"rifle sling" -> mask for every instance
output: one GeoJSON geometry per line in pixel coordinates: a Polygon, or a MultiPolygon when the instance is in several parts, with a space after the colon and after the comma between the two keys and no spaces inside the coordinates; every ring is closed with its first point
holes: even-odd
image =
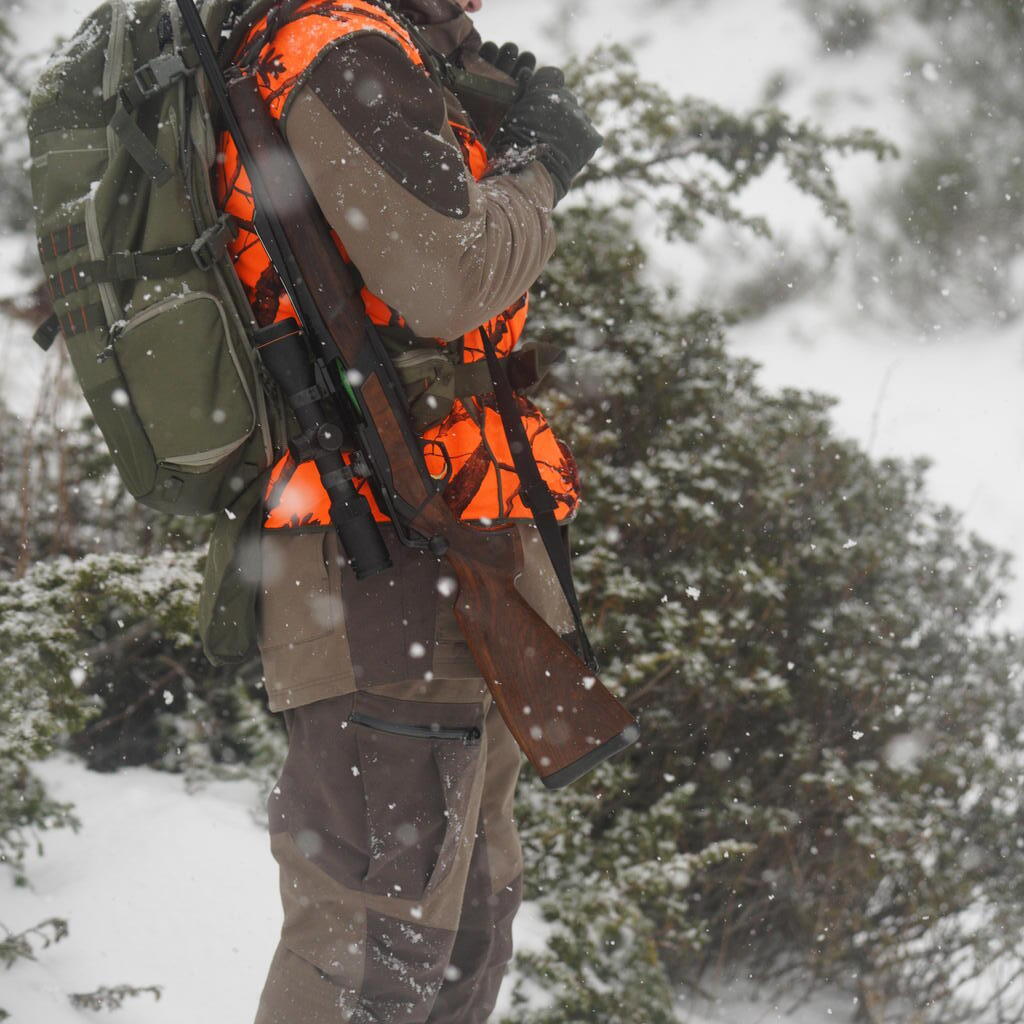
{"type": "Polygon", "coordinates": [[[593,672],[597,673],[597,662],[582,621],[582,613],[572,574],[571,563],[561,530],[554,514],[556,504],[550,490],[542,478],[525,431],[514,393],[506,371],[506,364],[499,358],[488,330],[480,329],[499,413],[509,445],[515,467],[520,479],[522,496],[531,513],[572,613],[581,655],[593,672]]]}
{"type": "MultiPolygon", "coordinates": [[[[480,329],[497,406],[509,444],[525,504],[530,510],[572,614],[581,655],[592,671],[597,673],[597,661],[583,624],[581,608],[573,579],[569,554],[554,512],[556,505],[550,490],[542,479],[521,419],[508,373],[509,364],[498,356],[487,330],[480,329]]],[[[400,18],[421,51],[433,76],[451,82],[451,64],[427,43],[424,34],[404,18],[400,18]]],[[[258,48],[255,41],[240,55],[237,63],[243,67],[253,60],[268,37],[300,4],[300,0],[286,0],[276,12],[277,18],[260,38],[258,48]]],[[[480,77],[463,71],[463,85],[480,85],[480,77]]],[[[515,89],[501,86],[501,98],[508,103],[514,98],[515,89]]],[[[476,393],[476,380],[471,387],[467,379],[465,391],[476,393]]],[[[498,88],[491,98],[498,99],[498,88]]]]}

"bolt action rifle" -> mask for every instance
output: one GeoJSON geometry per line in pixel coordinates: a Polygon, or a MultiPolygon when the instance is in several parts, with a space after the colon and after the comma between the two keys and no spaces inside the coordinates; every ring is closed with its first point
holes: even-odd
{"type": "MultiPolygon", "coordinates": [[[[355,279],[339,255],[330,228],[262,96],[254,75],[224,76],[193,0],[177,0],[213,97],[251,183],[255,202],[255,229],[287,291],[301,323],[277,324],[256,336],[261,357],[293,409],[303,432],[291,448],[302,458],[313,459],[331,500],[331,516],[353,570],[360,579],[391,567],[390,558],[365,498],[351,485],[354,474],[366,478],[402,543],[448,559],[459,586],[454,612],[470,651],[509,729],[548,788],[562,788],[635,741],[640,734],[634,719],[597,678],[584,632],[577,630],[586,662],[572,650],[521,596],[513,583],[524,561],[515,527],[474,528],[457,520],[442,497],[443,485],[428,472],[422,442],[411,427],[403,389],[374,325],[367,318],[355,279]],[[340,456],[344,440],[352,449],[348,465],[340,456]],[[328,408],[343,422],[334,424],[328,408]]],[[[533,491],[536,518],[553,527],[552,500],[532,460],[524,461],[523,444],[512,444],[525,488],[533,491]]],[[[486,355],[499,405],[515,405],[508,379],[491,345],[486,355]]],[[[551,557],[562,582],[569,563],[563,548],[564,570],[551,557]]],[[[579,626],[578,602],[570,601],[579,626]]],[[[544,542],[551,553],[549,528],[544,542]]]]}

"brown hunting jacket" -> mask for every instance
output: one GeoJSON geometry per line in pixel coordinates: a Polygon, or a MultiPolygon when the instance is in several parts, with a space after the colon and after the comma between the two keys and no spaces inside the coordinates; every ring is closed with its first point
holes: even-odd
{"type": "MultiPolygon", "coordinates": [[[[479,73],[504,77],[476,56],[481,42],[470,20],[452,0],[400,0],[397,19],[372,0],[308,0],[268,35],[265,24],[254,28],[250,42],[264,35],[251,67],[337,238],[340,257],[350,261],[362,276],[364,305],[397,363],[439,353],[456,366],[484,360],[481,332],[487,331],[502,356],[519,343],[527,317],[527,293],[556,247],[551,215],[555,189],[545,167],[528,158],[498,171],[486,146],[504,112],[480,103],[462,102],[431,77],[403,18],[414,23],[435,49],[479,73]]],[[[457,679],[479,675],[454,620],[451,595],[435,559],[400,548],[388,534],[396,571],[358,582],[342,559],[329,518],[329,502],[312,464],[295,465],[285,454],[274,468],[265,501],[260,642],[271,705],[277,711],[364,688],[416,678],[457,679]]],[[[518,589],[560,633],[571,630],[569,611],[519,493],[519,484],[492,394],[483,391],[454,398],[421,433],[445,444],[453,470],[445,496],[455,512],[468,521],[518,521],[526,559],[518,589]]],[[[220,191],[225,208],[243,225],[232,252],[259,322],[265,325],[293,316],[289,300],[253,230],[251,193],[230,138],[223,138],[220,191]]],[[[558,518],[568,520],[578,505],[578,482],[574,460],[531,401],[517,396],[540,469],[558,502],[558,518]]]]}

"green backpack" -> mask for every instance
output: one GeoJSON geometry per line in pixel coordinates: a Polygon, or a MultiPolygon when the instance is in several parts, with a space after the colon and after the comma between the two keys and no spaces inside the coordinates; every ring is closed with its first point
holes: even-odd
{"type": "MultiPolygon", "coordinates": [[[[226,250],[233,226],[215,207],[210,176],[217,148],[205,100],[198,90],[173,0],[108,0],[91,15],[46,67],[30,99],[31,181],[40,253],[56,315],[36,335],[45,348],[61,331],[84,394],[126,487],[139,502],[171,514],[202,515],[225,509],[268,464],[273,453],[263,386],[249,337],[253,317],[226,250]]],[[[205,17],[215,39],[233,4],[206,3],[205,17]]]]}
{"type": "MultiPolygon", "coordinates": [[[[239,540],[259,511],[263,477],[283,439],[284,412],[260,367],[252,344],[253,316],[227,250],[234,225],[217,210],[210,180],[218,149],[207,103],[193,70],[197,62],[173,0],[107,0],[51,59],[30,98],[31,182],[40,252],[55,314],[35,335],[45,349],[62,333],[83,392],[126,487],[137,500],[159,511],[181,515],[219,514],[207,571],[202,624],[208,653],[216,660],[236,660],[252,650],[254,583],[234,562],[239,540]],[[209,639],[218,617],[223,620],[220,638],[209,639]]],[[[207,0],[202,15],[214,40],[233,25],[235,39],[270,7],[270,0],[207,0]]]]}

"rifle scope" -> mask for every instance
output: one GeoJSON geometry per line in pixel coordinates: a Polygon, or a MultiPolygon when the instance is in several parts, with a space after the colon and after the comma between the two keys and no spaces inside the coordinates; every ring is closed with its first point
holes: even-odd
{"type": "MultiPolygon", "coordinates": [[[[331,502],[331,520],[338,533],[343,550],[358,579],[363,579],[392,567],[388,549],[366,498],[352,484],[353,474],[340,455],[345,437],[340,427],[326,417],[321,399],[325,396],[316,381],[305,333],[294,320],[262,331],[255,341],[262,360],[289,402],[304,433],[291,444],[301,460],[313,459],[331,502]]],[[[291,273],[292,265],[281,225],[275,219],[269,191],[236,119],[214,48],[194,0],[176,0],[185,25],[194,44],[208,84],[250,180],[255,202],[255,230],[282,279],[306,330],[327,332],[300,273],[291,273]]]]}
{"type": "Polygon", "coordinates": [[[293,319],[263,332],[257,343],[261,359],[285,395],[303,433],[292,442],[293,457],[298,461],[313,460],[331,503],[331,521],[338,533],[343,550],[358,579],[363,579],[393,567],[387,547],[367,499],[357,491],[352,482],[353,472],[341,456],[344,440],[343,429],[327,420],[321,402],[322,390],[317,384],[301,328],[293,319]]]}

